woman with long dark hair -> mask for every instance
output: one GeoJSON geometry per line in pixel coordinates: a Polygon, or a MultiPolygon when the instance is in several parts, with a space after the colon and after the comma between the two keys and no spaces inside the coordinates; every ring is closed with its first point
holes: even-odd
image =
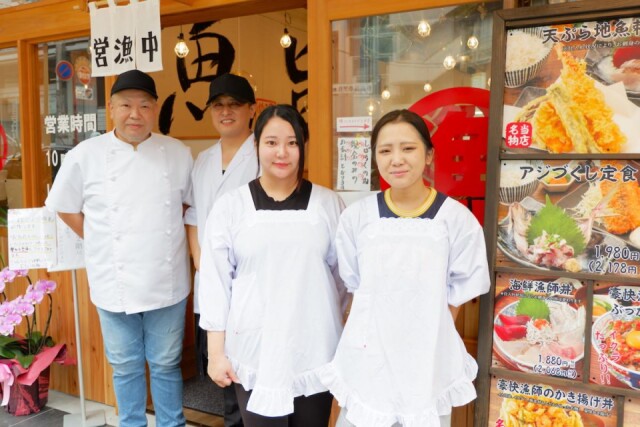
{"type": "Polygon", "coordinates": [[[342,328],[342,298],[344,289],[338,277],[334,240],[342,203],[334,192],[303,179],[305,149],[308,138],[307,124],[292,106],[278,105],[265,108],[256,121],[255,136],[261,173],[259,178],[222,196],[215,204],[207,221],[201,264],[200,302],[201,308],[201,327],[209,332],[209,375],[220,387],[235,386],[245,427],[326,427],[330,414],[332,397],[319,381],[318,370],[332,359],[342,328]]]}

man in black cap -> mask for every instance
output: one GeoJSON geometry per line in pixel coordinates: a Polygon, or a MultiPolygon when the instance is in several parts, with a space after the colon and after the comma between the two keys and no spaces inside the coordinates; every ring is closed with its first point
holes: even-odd
{"type": "MultiPolygon", "coordinates": [[[[200,243],[204,238],[206,219],[214,203],[221,195],[258,177],[258,163],[253,134],[250,126],[255,113],[255,95],[250,83],[243,77],[231,74],[224,74],[211,81],[207,104],[213,125],[220,138],[213,146],[199,154],[192,172],[194,202],[185,215],[190,248],[196,270],[199,270],[200,252],[200,243]]],[[[243,426],[233,386],[223,388],[225,405],[225,427],[234,427],[243,426]]],[[[202,373],[207,370],[207,347],[206,332],[198,327],[196,332],[199,357],[203,363],[199,366],[202,373]]],[[[194,310],[196,314],[196,326],[199,322],[199,303],[206,304],[198,300],[198,272],[195,274],[194,310]]],[[[225,356],[209,354],[208,359],[225,356]]]]}
{"type": "Polygon", "coordinates": [[[100,320],[106,355],[113,369],[113,381],[119,412],[119,426],[124,427],[147,426],[145,362],[148,363],[157,427],[185,426],[182,404],[183,385],[180,365],[184,332],[186,299],[190,291],[188,255],[183,219],[184,206],[191,205],[190,171],[193,163],[190,150],[178,140],[151,132],[159,113],[155,83],[150,76],[135,69],[121,74],[112,87],[109,109],[115,130],[79,143],[67,154],[45,203],[84,240],[85,259],[92,301],[96,305],[100,320]]]}

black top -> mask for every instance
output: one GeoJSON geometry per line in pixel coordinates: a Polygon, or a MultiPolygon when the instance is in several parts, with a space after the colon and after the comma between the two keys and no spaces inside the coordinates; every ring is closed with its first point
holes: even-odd
{"type": "MultiPolygon", "coordinates": [[[[419,218],[431,219],[435,218],[436,215],[447,197],[445,194],[438,192],[435,199],[431,205],[419,218]]],[[[388,206],[384,198],[384,192],[377,193],[377,199],[379,214],[381,218],[398,218],[399,216],[394,213],[388,206]]]]}
{"type": "Polygon", "coordinates": [[[312,186],[311,182],[306,180],[302,181],[300,188],[296,190],[284,200],[280,201],[275,200],[269,196],[267,194],[261,185],[258,178],[249,183],[249,187],[256,210],[306,210],[308,206],[311,194],[312,186]]]}

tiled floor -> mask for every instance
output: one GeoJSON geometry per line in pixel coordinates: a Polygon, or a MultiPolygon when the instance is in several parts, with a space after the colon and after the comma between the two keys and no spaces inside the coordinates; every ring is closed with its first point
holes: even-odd
{"type": "MultiPolygon", "coordinates": [[[[0,409],[0,427],[75,427],[77,426],[64,426],[64,416],[68,414],[81,414],[80,401],[77,397],[51,390],[50,389],[48,403],[39,413],[26,416],[17,417],[7,413],[4,409],[0,409]]],[[[190,422],[186,425],[194,427],[223,427],[222,418],[189,410],[185,410],[185,414],[190,422]]],[[[107,426],[118,427],[118,418],[113,407],[90,401],[85,401],[85,408],[87,415],[100,411],[104,413],[107,426]]],[[[155,418],[152,414],[147,414],[148,422],[148,427],[156,427],[155,418]]],[[[78,427],[82,427],[79,423],[78,427]]]]}

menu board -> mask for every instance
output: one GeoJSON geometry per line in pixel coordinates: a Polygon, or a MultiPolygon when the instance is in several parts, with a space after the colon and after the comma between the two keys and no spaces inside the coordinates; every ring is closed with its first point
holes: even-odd
{"type": "Polygon", "coordinates": [[[640,390],[640,286],[625,285],[608,282],[596,283],[594,288],[591,345],[591,371],[590,382],[615,387],[640,390]]]}
{"type": "Polygon", "coordinates": [[[508,267],[526,267],[541,270],[633,277],[640,277],[640,163],[634,160],[503,160],[500,164],[500,177],[497,234],[497,265],[508,267]]]}
{"type": "Polygon", "coordinates": [[[506,44],[504,106],[502,129],[504,151],[514,153],[530,152],[611,154],[622,153],[640,153],[640,29],[638,16],[601,21],[593,21],[512,29],[506,31],[506,44]]]}
{"type": "Polygon", "coordinates": [[[584,334],[586,319],[585,304],[586,289],[579,280],[566,278],[545,279],[528,276],[505,274],[500,274],[496,277],[493,335],[493,366],[530,373],[572,379],[581,379],[584,350],[584,334]]]}
{"type": "Polygon", "coordinates": [[[487,170],[496,172],[487,183],[487,194],[496,194],[487,210],[486,224],[493,279],[490,298],[482,299],[478,360],[482,362],[477,380],[478,396],[475,421],[478,425],[524,427],[548,425],[570,427],[640,426],[640,262],[640,4],[625,0],[613,6],[593,1],[576,8],[552,5],[497,11],[494,16],[494,53],[504,66],[492,68],[492,81],[499,83],[496,99],[502,104],[490,118],[487,170]]]}
{"type": "Polygon", "coordinates": [[[584,426],[615,427],[617,422],[616,403],[614,396],[589,391],[583,388],[573,387],[552,386],[536,382],[519,381],[494,376],[491,381],[489,416],[489,426],[504,427],[542,426],[569,426],[573,427],[584,426]]]}

